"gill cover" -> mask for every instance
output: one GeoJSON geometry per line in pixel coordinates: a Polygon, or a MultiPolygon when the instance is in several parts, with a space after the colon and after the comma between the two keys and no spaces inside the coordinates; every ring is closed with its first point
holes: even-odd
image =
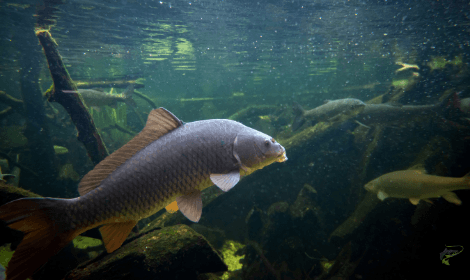
{"type": "Polygon", "coordinates": [[[234,141],[233,152],[234,157],[235,157],[240,165],[240,167],[246,171],[249,169],[255,168],[261,164],[269,158],[277,157],[279,155],[279,151],[283,148],[271,137],[261,132],[255,133],[241,133],[237,135],[234,141]]]}

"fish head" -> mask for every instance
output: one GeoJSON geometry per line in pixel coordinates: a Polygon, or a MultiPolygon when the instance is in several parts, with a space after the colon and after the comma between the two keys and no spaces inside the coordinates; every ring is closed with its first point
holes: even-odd
{"type": "Polygon", "coordinates": [[[236,136],[233,147],[233,154],[242,168],[245,169],[254,169],[252,170],[260,169],[274,162],[283,162],[287,160],[285,149],[282,145],[278,143],[275,139],[268,135],[253,129],[243,131],[236,136]]]}
{"type": "Polygon", "coordinates": [[[351,115],[356,115],[360,113],[364,110],[366,105],[363,101],[356,99],[348,99],[346,105],[346,111],[351,115]]]}
{"type": "Polygon", "coordinates": [[[365,184],[364,188],[368,191],[372,192],[376,192],[378,184],[378,179],[378,178],[371,181],[366,184],[365,184]]]}

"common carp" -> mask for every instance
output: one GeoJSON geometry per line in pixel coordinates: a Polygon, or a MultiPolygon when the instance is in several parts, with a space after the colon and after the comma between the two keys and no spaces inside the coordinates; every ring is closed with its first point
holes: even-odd
{"type": "Polygon", "coordinates": [[[417,205],[421,199],[429,202],[428,198],[435,198],[442,197],[446,200],[457,205],[461,205],[461,201],[453,191],[463,189],[470,189],[470,173],[461,178],[445,177],[425,174],[421,171],[417,170],[405,170],[401,171],[397,171],[385,174],[369,182],[365,185],[365,189],[371,192],[376,193],[379,199],[383,200],[388,197],[403,198],[409,199],[412,204],[417,205]]]}
{"type": "Polygon", "coordinates": [[[24,232],[24,238],[14,253],[6,271],[7,280],[25,279],[29,277],[79,234],[96,227],[101,226],[100,230],[107,252],[111,253],[120,247],[138,221],[153,214],[176,201],[177,206],[188,219],[195,222],[200,220],[202,209],[201,191],[206,188],[215,184],[224,191],[228,191],[238,183],[241,176],[245,176],[274,162],[282,162],[287,160],[285,149],[271,137],[238,122],[224,119],[203,120],[185,124],[163,107],[150,112],[146,126],[137,136],[99,163],[95,168],[85,175],[79,184],[80,197],[71,199],[43,198],[26,198],[13,201],[0,207],[0,220],[6,221],[7,227],[24,232]]]}

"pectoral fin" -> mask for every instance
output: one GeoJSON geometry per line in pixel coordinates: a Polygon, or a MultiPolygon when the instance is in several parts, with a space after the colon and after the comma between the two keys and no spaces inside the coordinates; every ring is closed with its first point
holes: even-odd
{"type": "Polygon", "coordinates": [[[210,177],[211,181],[218,187],[222,190],[226,192],[230,190],[232,188],[239,182],[240,178],[240,172],[238,171],[234,171],[226,174],[211,174],[210,177]]]}
{"type": "Polygon", "coordinates": [[[377,197],[382,201],[388,197],[388,195],[382,191],[380,191],[377,193],[377,197]]]}
{"type": "Polygon", "coordinates": [[[202,212],[202,206],[201,191],[197,190],[192,191],[192,192],[177,198],[176,197],[176,202],[179,209],[183,214],[185,217],[194,222],[198,222],[201,216],[202,212]]]}
{"type": "Polygon", "coordinates": [[[420,199],[416,198],[409,198],[410,202],[414,205],[417,205],[419,203],[420,199]]]}

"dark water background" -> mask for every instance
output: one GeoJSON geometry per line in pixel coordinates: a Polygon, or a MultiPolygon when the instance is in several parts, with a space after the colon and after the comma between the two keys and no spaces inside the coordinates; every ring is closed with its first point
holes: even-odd
{"type": "MultiPolygon", "coordinates": [[[[94,81],[142,79],[145,87],[138,90],[151,98],[157,105],[168,109],[185,122],[211,118],[226,118],[249,106],[273,105],[292,114],[290,108],[294,100],[307,109],[322,105],[324,100],[351,97],[367,101],[388,91],[393,81],[408,77],[394,71],[400,68],[395,62],[418,63],[422,71],[431,72],[428,63],[437,55],[450,59],[460,56],[467,68],[470,54],[470,5],[468,1],[396,1],[374,0],[352,1],[343,0],[287,1],[211,0],[199,1],[96,1],[79,0],[75,1],[0,1],[0,90],[21,99],[23,73],[30,67],[39,71],[39,86],[42,92],[49,88],[52,82],[43,52],[33,31],[38,18],[53,24],[50,30],[71,76],[75,81],[94,81]]],[[[292,206],[302,186],[307,182],[319,192],[315,202],[322,211],[323,225],[294,226],[289,234],[278,230],[279,236],[262,243],[269,259],[276,263],[291,257],[281,249],[293,235],[313,241],[297,248],[310,252],[319,249],[319,255],[334,259],[346,242],[329,243],[328,235],[352,213],[363,194],[348,188],[349,184],[360,184],[355,166],[359,164],[363,151],[354,146],[353,140],[336,131],[325,136],[320,143],[303,147],[301,151],[294,151],[288,162],[264,169],[249,182],[218,198],[204,209],[201,225],[225,230],[227,238],[244,241],[247,215],[255,207],[265,213],[275,202],[286,201],[292,206]]],[[[381,215],[397,205],[392,203],[371,214],[364,223],[372,226],[360,229],[354,236],[356,248],[368,249],[354,251],[353,259],[364,257],[364,261],[350,277],[376,279],[409,279],[403,271],[414,268],[414,262],[432,253],[440,266],[438,255],[446,242],[465,242],[440,235],[436,242],[412,246],[421,237],[408,226],[390,221],[390,213],[384,220],[381,215]],[[405,251],[407,262],[399,269],[401,251],[405,251]]],[[[387,128],[388,140],[384,140],[366,176],[361,179],[367,181],[390,171],[409,168],[410,156],[426,144],[426,140],[440,133],[428,129],[404,131],[387,128]]],[[[418,86],[418,93],[406,102],[421,104],[428,98],[434,100],[454,84],[435,74],[418,86]]],[[[41,195],[76,196],[76,181],[68,181],[69,191],[64,191],[60,182],[53,188],[47,184],[51,181],[36,182],[35,178],[26,179],[22,183],[41,195]]],[[[80,177],[93,167],[76,141],[75,161],[74,168],[80,177]]],[[[463,176],[465,159],[454,152],[448,161],[456,162],[447,176],[463,176]]],[[[416,206],[409,204],[397,208],[394,218],[408,222],[416,206]]],[[[143,128],[134,112],[127,109],[127,125],[136,132],[143,128]]],[[[446,217],[440,216],[421,230],[445,230],[441,221],[446,217]]],[[[140,98],[135,98],[139,112],[145,116],[153,108],[140,98]]],[[[24,124],[24,120],[18,116],[2,121],[2,127],[24,124]]],[[[249,120],[244,123],[268,133],[278,130],[268,126],[259,126],[249,120]]],[[[69,130],[51,131],[58,139],[74,133],[73,127],[69,130]]],[[[123,144],[104,138],[111,152],[123,144]]],[[[468,209],[451,213],[465,219],[468,209]]],[[[450,209],[448,202],[439,202],[440,209],[450,209]]],[[[338,130],[347,132],[349,123],[338,130]]],[[[423,235],[430,241],[437,235],[423,235]]],[[[460,147],[468,156],[468,147],[460,147]]],[[[290,121],[279,125],[288,128],[290,121]]],[[[420,269],[433,262],[418,265],[420,269]]]]}

